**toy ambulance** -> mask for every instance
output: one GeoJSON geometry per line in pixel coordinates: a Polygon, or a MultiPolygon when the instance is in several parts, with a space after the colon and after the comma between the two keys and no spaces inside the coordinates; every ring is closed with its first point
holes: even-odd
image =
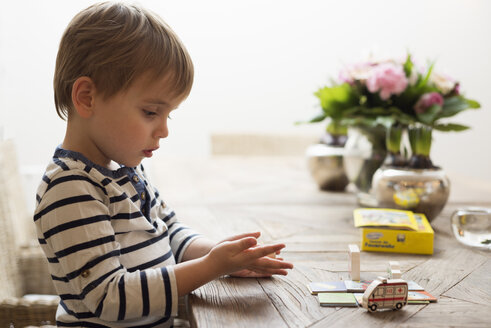
{"type": "Polygon", "coordinates": [[[362,306],[370,312],[376,311],[379,309],[393,309],[398,310],[407,304],[408,294],[408,286],[407,282],[401,279],[389,279],[381,277],[377,277],[367,288],[363,295],[362,306]]]}

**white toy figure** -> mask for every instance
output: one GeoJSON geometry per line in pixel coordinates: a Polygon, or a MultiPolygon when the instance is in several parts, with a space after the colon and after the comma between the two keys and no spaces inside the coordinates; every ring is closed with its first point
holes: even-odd
{"type": "Polygon", "coordinates": [[[401,271],[399,270],[391,270],[391,273],[389,277],[391,279],[401,279],[401,271]]]}
{"type": "Polygon", "coordinates": [[[351,280],[355,281],[359,281],[360,279],[360,251],[357,245],[353,244],[350,244],[349,247],[349,269],[351,280]]]}
{"type": "Polygon", "coordinates": [[[389,279],[401,279],[401,275],[400,266],[398,261],[390,261],[389,264],[387,271],[389,275],[389,279]]]}
{"type": "Polygon", "coordinates": [[[369,285],[363,295],[362,306],[370,312],[376,311],[380,309],[392,309],[399,310],[407,304],[408,294],[408,286],[407,282],[401,279],[388,279],[383,277],[379,277],[369,285]]]}

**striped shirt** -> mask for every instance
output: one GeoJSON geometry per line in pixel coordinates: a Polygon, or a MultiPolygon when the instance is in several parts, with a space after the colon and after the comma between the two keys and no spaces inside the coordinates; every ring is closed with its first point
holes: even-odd
{"type": "Polygon", "coordinates": [[[79,153],[57,148],[53,157],[47,168],[37,192],[37,205],[34,216],[38,240],[48,260],[51,276],[61,300],[56,315],[58,326],[73,327],[170,327],[177,312],[178,298],[177,286],[173,266],[181,261],[186,248],[198,235],[190,229],[177,221],[175,214],[161,199],[157,190],[150,185],[140,164],[139,168],[122,167],[115,171],[96,165],[79,153]]]}

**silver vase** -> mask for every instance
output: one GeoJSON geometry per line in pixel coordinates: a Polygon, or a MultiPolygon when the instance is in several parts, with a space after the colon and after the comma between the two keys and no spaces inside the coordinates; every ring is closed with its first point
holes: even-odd
{"type": "Polygon", "coordinates": [[[381,166],[375,173],[372,180],[373,194],[376,200],[378,207],[410,210],[416,213],[423,213],[429,221],[433,220],[443,209],[448,199],[450,191],[450,182],[447,176],[443,170],[439,168],[423,169],[399,168],[385,166],[381,166]]]}
{"type": "Polygon", "coordinates": [[[321,190],[332,191],[343,191],[349,182],[346,176],[343,166],[343,162],[344,148],[342,147],[328,145],[320,143],[309,146],[306,151],[309,169],[312,176],[321,190]]]}

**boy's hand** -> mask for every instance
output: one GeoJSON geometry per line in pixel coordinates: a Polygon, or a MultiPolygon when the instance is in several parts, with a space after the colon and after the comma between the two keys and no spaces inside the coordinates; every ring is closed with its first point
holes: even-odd
{"type": "MultiPolygon", "coordinates": [[[[279,244],[263,246],[258,246],[256,238],[260,236],[259,232],[235,236],[227,239],[217,244],[208,251],[206,255],[179,263],[174,268],[177,284],[178,295],[181,296],[185,295],[206,283],[216,278],[227,274],[231,274],[242,277],[268,277],[274,274],[287,275],[286,269],[294,268],[291,263],[285,262],[280,258],[272,258],[267,256],[273,254],[279,254],[281,249],[286,246],[283,244],[279,244]]],[[[206,241],[196,248],[207,248],[210,243],[206,241]]]]}
{"type": "Polygon", "coordinates": [[[249,277],[268,277],[274,274],[287,275],[286,269],[292,269],[293,265],[280,259],[275,259],[267,256],[271,254],[279,254],[281,249],[286,246],[283,244],[279,244],[263,246],[257,246],[257,242],[256,238],[259,237],[259,233],[251,233],[231,237],[217,244],[206,257],[208,262],[222,275],[227,274],[233,274],[234,276],[249,277]]]}
{"type": "MultiPolygon", "coordinates": [[[[256,239],[260,237],[260,232],[254,232],[252,233],[246,233],[233,236],[227,238],[217,243],[217,245],[226,241],[232,241],[237,240],[248,237],[252,237],[256,238],[256,239]]],[[[275,256],[281,254],[281,250],[278,250],[277,252],[266,255],[272,258],[278,258],[275,256]]],[[[278,259],[282,260],[284,259],[280,258],[278,259]]]]}

